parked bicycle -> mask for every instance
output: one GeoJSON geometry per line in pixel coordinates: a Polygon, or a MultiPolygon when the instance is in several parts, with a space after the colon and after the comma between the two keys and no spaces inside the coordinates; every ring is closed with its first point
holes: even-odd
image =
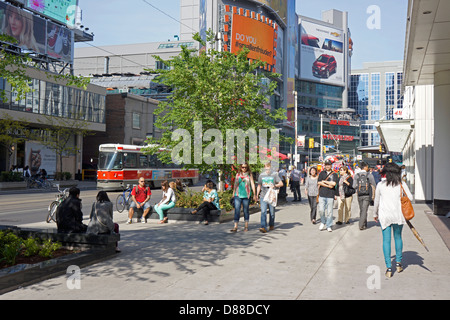
{"type": "Polygon", "coordinates": [[[48,208],[48,213],[47,217],[46,222],[49,223],[52,221],[56,222],[56,213],[57,209],[62,202],[69,197],[69,189],[64,189],[62,192],[60,189],[60,185],[56,184],[57,189],[58,187],[58,192],[56,195],[56,200],[51,203],[48,208]]]}
{"type": "Polygon", "coordinates": [[[126,189],[123,192],[123,194],[119,195],[116,200],[116,207],[118,212],[121,213],[125,210],[125,207],[128,210],[131,203],[131,195],[132,189],[130,185],[128,184],[126,189]]]}
{"type": "Polygon", "coordinates": [[[27,185],[27,189],[28,188],[49,189],[52,188],[52,183],[48,180],[44,178],[32,177],[28,177],[30,178],[26,178],[27,185]]]}

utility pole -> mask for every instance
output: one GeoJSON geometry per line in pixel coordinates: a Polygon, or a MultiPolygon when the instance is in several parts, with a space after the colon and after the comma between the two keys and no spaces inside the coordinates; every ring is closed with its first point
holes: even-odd
{"type": "Polygon", "coordinates": [[[321,114],[320,117],[321,123],[320,140],[321,141],[320,144],[320,156],[322,160],[320,161],[323,161],[323,148],[324,144],[323,133],[323,114],[321,114]]]}
{"type": "Polygon", "coordinates": [[[298,107],[297,95],[297,91],[293,91],[294,97],[295,112],[294,110],[295,117],[295,142],[294,165],[297,169],[297,164],[298,164],[297,160],[298,148],[298,112],[297,105],[298,107]]]}

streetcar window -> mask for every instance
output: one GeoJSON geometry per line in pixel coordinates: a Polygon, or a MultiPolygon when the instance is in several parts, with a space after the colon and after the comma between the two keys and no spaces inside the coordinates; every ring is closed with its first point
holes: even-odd
{"type": "Polygon", "coordinates": [[[125,168],[136,168],[137,166],[137,154],[135,153],[124,153],[123,156],[124,158],[123,163],[125,168]]]}
{"type": "Polygon", "coordinates": [[[101,170],[119,170],[123,169],[122,164],[122,154],[120,153],[106,152],[100,152],[99,159],[98,169],[101,170]]]}
{"type": "Polygon", "coordinates": [[[139,155],[139,168],[147,168],[149,167],[149,163],[147,155],[139,155]]]}

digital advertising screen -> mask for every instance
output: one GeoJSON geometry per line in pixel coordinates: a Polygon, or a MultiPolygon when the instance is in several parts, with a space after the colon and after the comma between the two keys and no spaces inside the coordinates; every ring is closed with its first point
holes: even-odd
{"type": "Polygon", "coordinates": [[[231,48],[231,52],[235,54],[239,52],[243,47],[247,47],[250,51],[248,58],[260,60],[270,65],[274,65],[274,42],[275,32],[274,28],[270,25],[249,17],[233,14],[232,23],[231,48]]]}
{"type": "Polygon", "coordinates": [[[344,85],[345,81],[344,76],[344,36],[343,31],[326,26],[303,20],[301,26],[300,67],[301,65],[300,75],[302,79],[337,85],[344,85]]]}
{"type": "Polygon", "coordinates": [[[26,8],[30,10],[34,11],[58,22],[66,25],[70,27],[75,27],[75,19],[77,10],[78,0],[26,0],[26,8]]]}
{"type": "Polygon", "coordinates": [[[6,35],[10,36],[16,40],[17,40],[16,46],[26,50],[30,50],[42,54],[46,54],[46,34],[45,36],[46,21],[27,12],[17,7],[0,2],[0,33],[6,35]]]}
{"type": "Polygon", "coordinates": [[[35,52],[44,55],[69,63],[73,63],[74,49],[74,40],[73,31],[65,27],[60,24],[54,23],[24,10],[15,6],[0,2],[0,34],[8,35],[17,40],[13,45],[22,49],[35,52]]]}

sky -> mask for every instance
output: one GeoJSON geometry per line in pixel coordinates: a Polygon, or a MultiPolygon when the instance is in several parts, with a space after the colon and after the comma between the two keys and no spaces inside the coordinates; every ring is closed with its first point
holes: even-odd
{"type": "MultiPolygon", "coordinates": [[[[350,29],[354,46],[354,53],[352,59],[352,69],[361,69],[364,62],[371,62],[403,60],[404,56],[405,35],[408,0],[296,0],[296,10],[297,14],[320,20],[322,11],[335,9],[348,12],[350,29]],[[375,11],[368,11],[374,6],[381,13],[377,16],[375,11]],[[373,20],[376,16],[380,19],[373,20]]],[[[175,40],[174,36],[179,34],[180,26],[179,22],[180,15],[179,0],[79,0],[79,5],[83,11],[83,25],[94,33],[94,41],[90,43],[95,46],[115,45],[175,40]]],[[[76,47],[87,46],[78,43],[76,47]]]]}

